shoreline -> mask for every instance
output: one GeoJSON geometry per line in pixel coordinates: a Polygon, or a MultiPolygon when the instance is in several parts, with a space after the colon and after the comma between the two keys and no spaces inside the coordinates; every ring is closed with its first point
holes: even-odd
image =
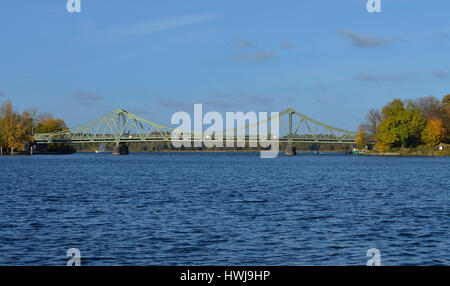
{"type": "MultiPolygon", "coordinates": [[[[448,151],[432,150],[434,151],[423,151],[411,149],[402,149],[404,150],[385,152],[381,152],[371,151],[361,156],[370,156],[393,157],[446,157],[450,156],[450,152],[448,151]]],[[[209,150],[169,150],[147,151],[134,151],[130,150],[130,153],[258,153],[265,150],[209,150]]],[[[0,157],[30,156],[44,155],[68,155],[77,153],[94,154],[96,152],[76,152],[72,153],[52,152],[38,152],[31,154],[23,152],[15,152],[14,155],[7,154],[3,153],[0,157]]],[[[319,154],[336,154],[340,153],[344,155],[353,155],[347,151],[339,150],[319,150],[319,154]]],[[[314,150],[297,150],[297,153],[314,153],[314,150]]],[[[106,154],[111,153],[111,151],[99,153],[102,154],[106,154]]],[[[284,153],[284,150],[280,150],[279,153],[284,153]]]]}
{"type": "Polygon", "coordinates": [[[390,157],[449,157],[450,155],[442,154],[403,154],[395,152],[385,152],[381,153],[368,153],[363,156],[371,156],[390,157]]]}
{"type": "Polygon", "coordinates": [[[369,152],[364,155],[365,156],[374,156],[393,157],[448,157],[450,156],[450,152],[441,151],[425,152],[418,151],[404,150],[406,151],[388,152],[369,152]]]}

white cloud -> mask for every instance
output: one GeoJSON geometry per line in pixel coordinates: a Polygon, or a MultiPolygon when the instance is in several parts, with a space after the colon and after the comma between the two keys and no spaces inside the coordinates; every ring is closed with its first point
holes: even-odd
{"type": "Polygon", "coordinates": [[[243,47],[254,47],[255,45],[255,44],[247,39],[240,37],[236,37],[235,39],[235,43],[240,46],[243,47]]]}
{"type": "Polygon", "coordinates": [[[351,40],[353,46],[365,48],[378,47],[384,46],[394,43],[391,41],[383,38],[371,36],[369,35],[361,34],[348,30],[338,30],[337,32],[343,36],[351,40]]]}
{"type": "Polygon", "coordinates": [[[191,25],[201,23],[208,22],[222,18],[222,16],[217,14],[204,14],[200,15],[194,15],[156,19],[151,19],[132,23],[125,25],[115,25],[99,29],[90,30],[83,34],[70,38],[73,40],[89,39],[94,40],[110,40],[127,38],[132,37],[139,37],[151,35],[156,33],[191,25]]]}
{"type": "Polygon", "coordinates": [[[78,92],[73,95],[73,96],[79,104],[85,106],[89,106],[93,103],[95,102],[102,101],[103,99],[103,97],[93,92],[78,92]]]}
{"type": "Polygon", "coordinates": [[[415,79],[416,77],[417,76],[413,73],[403,73],[401,74],[383,74],[379,75],[375,74],[361,74],[354,76],[354,80],[362,81],[379,82],[391,81],[389,82],[398,82],[415,79]]]}
{"type": "Polygon", "coordinates": [[[281,44],[280,42],[280,47],[284,49],[292,49],[296,47],[297,46],[293,43],[287,42],[282,42],[281,44]]]}
{"type": "Polygon", "coordinates": [[[432,72],[433,77],[441,79],[444,79],[449,77],[448,73],[440,71],[434,71],[436,72],[432,72]]]}
{"type": "Polygon", "coordinates": [[[244,61],[250,63],[259,63],[267,60],[274,59],[278,58],[279,57],[275,54],[271,52],[258,52],[254,53],[237,53],[232,56],[236,60],[244,61]]]}

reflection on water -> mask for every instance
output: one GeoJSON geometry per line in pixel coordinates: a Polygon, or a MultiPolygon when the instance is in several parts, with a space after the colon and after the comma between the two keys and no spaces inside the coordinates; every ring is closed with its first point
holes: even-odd
{"type": "Polygon", "coordinates": [[[77,154],[64,156],[0,157],[0,264],[31,265],[65,265],[67,261],[66,252],[69,248],[80,248],[82,265],[297,265],[366,265],[366,251],[370,248],[379,248],[383,265],[436,264],[450,264],[449,211],[449,176],[450,158],[393,158],[303,154],[293,157],[280,156],[275,159],[261,160],[258,153],[147,153],[127,156],[114,156],[107,154],[77,154]]]}

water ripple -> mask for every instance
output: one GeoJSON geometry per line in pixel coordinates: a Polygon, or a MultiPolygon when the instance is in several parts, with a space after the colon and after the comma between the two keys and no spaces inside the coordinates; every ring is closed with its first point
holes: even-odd
{"type": "Polygon", "coordinates": [[[383,265],[450,265],[449,210],[450,158],[388,158],[301,154],[294,157],[280,156],[273,160],[261,160],[258,153],[179,153],[175,154],[150,153],[125,156],[78,154],[67,156],[0,157],[0,265],[66,265],[66,250],[73,247],[80,249],[84,265],[343,265],[365,265],[367,249],[376,247],[381,251],[383,265]]]}

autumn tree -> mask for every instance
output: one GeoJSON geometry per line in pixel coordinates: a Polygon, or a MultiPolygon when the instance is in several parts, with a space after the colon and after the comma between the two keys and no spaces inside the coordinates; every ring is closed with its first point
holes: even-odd
{"type": "Polygon", "coordinates": [[[450,143],[450,94],[446,94],[448,95],[444,96],[441,102],[441,117],[443,124],[444,129],[445,127],[446,133],[446,134],[443,140],[444,142],[449,143],[450,143]]]}
{"type": "Polygon", "coordinates": [[[11,154],[13,154],[13,149],[18,147],[17,146],[16,127],[19,120],[19,115],[13,112],[12,105],[11,101],[7,101],[7,102],[2,104],[0,108],[1,120],[1,129],[4,147],[11,149],[11,154]]]}
{"type": "Polygon", "coordinates": [[[50,133],[62,131],[66,129],[67,129],[65,123],[62,119],[58,118],[54,119],[51,115],[47,115],[39,121],[35,129],[34,133],[50,133]]]}
{"type": "Polygon", "coordinates": [[[31,133],[33,124],[33,120],[27,112],[25,112],[21,115],[17,112],[13,111],[11,100],[6,102],[2,104],[0,108],[0,130],[1,144],[5,147],[10,149],[12,155],[14,150],[23,150],[26,146],[31,140],[31,133]]]}
{"type": "MultiPolygon", "coordinates": [[[[58,118],[54,118],[49,114],[40,114],[40,120],[36,126],[34,132],[35,134],[42,133],[50,133],[62,131],[68,129],[65,123],[62,119],[58,118]]],[[[71,145],[67,144],[63,144],[57,143],[59,144],[49,144],[46,146],[47,150],[51,152],[66,153],[72,153],[76,151],[71,145]]]]}
{"type": "Polygon", "coordinates": [[[442,104],[446,106],[446,107],[450,109],[450,94],[447,94],[447,95],[443,97],[442,102],[442,104]]]}
{"type": "Polygon", "coordinates": [[[428,122],[425,128],[422,133],[422,138],[423,142],[427,144],[429,146],[435,146],[439,144],[441,142],[445,135],[446,130],[445,129],[443,125],[443,123],[441,119],[436,117],[428,121],[428,122]]]}
{"type": "Polygon", "coordinates": [[[399,146],[404,147],[418,143],[420,139],[422,131],[426,125],[426,121],[423,117],[422,112],[410,102],[405,106],[404,102],[399,99],[395,99],[385,106],[381,111],[383,119],[381,121],[377,129],[376,141],[378,149],[386,149],[399,146]]]}
{"type": "Polygon", "coordinates": [[[4,125],[4,119],[3,121],[4,115],[3,116],[4,109],[2,105],[0,108],[0,147],[2,148],[7,146],[7,144],[5,134],[5,129],[3,123],[4,125]]]}
{"type": "Polygon", "coordinates": [[[367,145],[368,140],[365,132],[364,127],[363,125],[360,125],[359,130],[357,134],[356,141],[357,148],[360,150],[364,149],[367,145]]]}
{"type": "Polygon", "coordinates": [[[20,146],[16,147],[16,148],[21,150],[25,148],[27,144],[33,141],[32,135],[33,125],[33,120],[29,113],[25,111],[24,111],[20,117],[20,119],[17,125],[16,135],[19,143],[17,144],[20,146]]]}

